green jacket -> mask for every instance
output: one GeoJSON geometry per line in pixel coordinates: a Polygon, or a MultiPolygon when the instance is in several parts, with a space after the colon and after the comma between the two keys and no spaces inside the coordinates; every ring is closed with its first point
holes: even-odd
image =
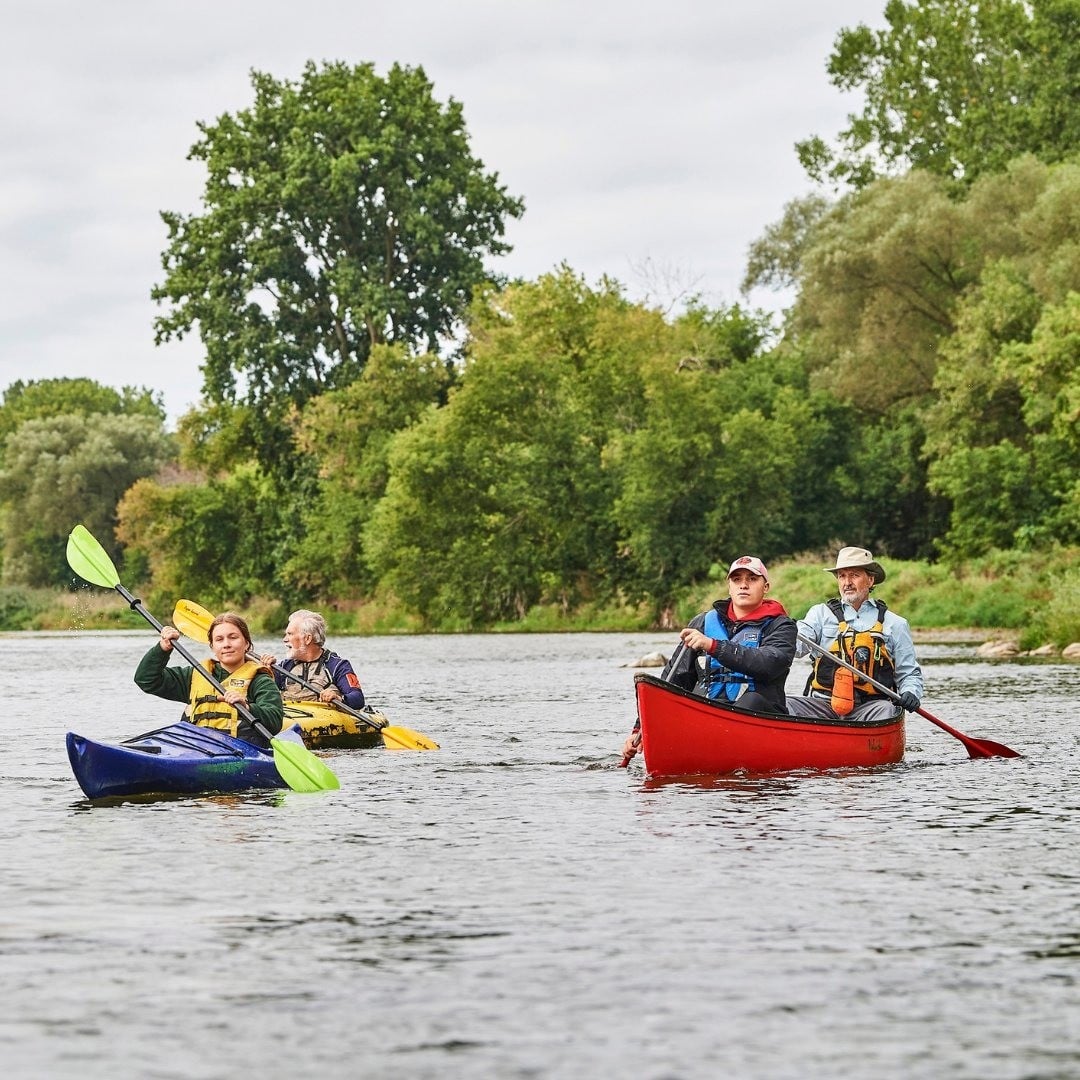
{"type": "MultiPolygon", "coordinates": [[[[168,667],[171,653],[167,653],[156,643],[140,660],[133,679],[144,692],[166,699],[189,704],[193,669],[189,666],[168,667]]],[[[284,708],[281,694],[272,677],[260,672],[252,681],[249,688],[248,709],[272,735],[280,732],[283,724],[284,708]]],[[[228,673],[220,664],[215,663],[213,673],[217,679],[224,680],[228,673]]]]}

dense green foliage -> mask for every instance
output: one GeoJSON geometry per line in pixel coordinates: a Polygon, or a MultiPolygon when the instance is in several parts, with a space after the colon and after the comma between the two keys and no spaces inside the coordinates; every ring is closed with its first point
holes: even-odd
{"type": "Polygon", "coordinates": [[[189,154],[207,166],[201,214],[163,213],[170,239],[162,261],[167,275],[152,295],[170,309],[156,320],[157,340],[181,337],[196,327],[205,347],[204,392],[210,406],[248,404],[232,418],[264,464],[288,476],[293,466],[286,415],[321,393],[349,385],[359,376],[374,345],[391,342],[436,351],[449,340],[475,286],[490,279],[482,260],[509,249],[502,239],[506,218],[520,216],[523,207],[471,153],[460,104],[437,102],[423,70],[393,65],[384,78],[365,65],[308,64],[298,84],[253,71],[254,105],[199,126],[202,135],[189,154]]]}
{"type": "Polygon", "coordinates": [[[280,573],[287,588],[306,594],[349,596],[360,590],[367,592],[376,584],[366,553],[362,530],[386,488],[389,471],[388,456],[393,435],[413,425],[426,413],[443,403],[452,377],[445,364],[429,352],[415,357],[402,346],[378,346],[372,351],[362,376],[348,387],[322,395],[308,406],[296,425],[296,441],[308,461],[317,468],[318,476],[307,497],[298,503],[301,524],[280,573]]]}
{"type": "MultiPolygon", "coordinates": [[[[126,387],[120,392],[88,378],[54,378],[13,383],[7,388],[0,403],[0,535],[3,539],[3,584],[39,586],[61,583],[71,578],[62,554],[71,525],[80,520],[101,531],[105,545],[118,555],[113,539],[117,503],[128,486],[140,477],[156,473],[174,454],[173,441],[164,431],[164,411],[157,396],[145,389],[126,387]]],[[[10,596],[31,595],[19,590],[10,596]]]]}
{"type": "Polygon", "coordinates": [[[1045,161],[1061,161],[1080,146],[1080,0],[887,0],[884,11],[886,28],[876,31],[863,24],[840,32],[827,66],[832,83],[843,91],[861,90],[866,97],[861,113],[853,114],[835,149],[816,135],[797,145],[800,160],[812,178],[863,188],[880,175],[914,168],[967,183],[985,174],[1002,171],[1015,156],[1029,151],[1045,161]]]}
{"type": "MultiPolygon", "coordinates": [[[[492,281],[480,260],[501,250],[502,222],[522,209],[469,154],[460,107],[437,105],[422,71],[309,65],[297,86],[255,75],[256,105],[207,127],[192,153],[209,167],[205,215],[171,216],[160,338],[198,329],[207,347],[205,403],[180,421],[177,461],[152,397],[79,380],[12,385],[0,406],[4,584],[30,585],[63,579],[63,536],[81,519],[124,561],[125,573],[165,606],[180,596],[262,612],[271,623],[298,602],[325,608],[335,626],[386,630],[675,626],[719,591],[730,559],[750,551],[780,568],[774,590],[796,612],[832,584],[820,566],[840,544],[861,543],[891,563],[889,593],[916,625],[1022,626],[1027,644],[1080,638],[1080,164],[1076,164],[1077,0],[888,2],[885,32],[843,31],[830,66],[838,85],[865,90],[867,101],[837,156],[818,165],[852,189],[834,202],[819,193],[793,201],[750,250],[745,283],[793,288],[796,297],[781,327],[759,311],[693,302],[675,314],[630,300],[616,281],[587,282],[566,265],[532,281],[492,281]]],[[[31,618],[29,594],[10,593],[12,618],[31,618]]]]}
{"type": "Polygon", "coordinates": [[[120,392],[88,378],[50,378],[26,382],[19,380],[9,385],[0,398],[0,455],[8,438],[27,420],[46,419],[63,415],[143,415],[164,423],[165,415],[159,396],[144,388],[125,387],[120,392]]]}
{"type": "Polygon", "coordinates": [[[862,505],[863,542],[906,558],[946,552],[975,556],[991,549],[1077,543],[1077,396],[1080,392],[1077,298],[1080,288],[1080,165],[1045,165],[1029,155],[1016,158],[1003,173],[982,176],[958,197],[942,179],[920,172],[878,182],[814,217],[808,230],[777,230],[759,243],[757,273],[766,276],[785,266],[798,291],[784,348],[797,348],[806,359],[810,384],[856,406],[863,421],[854,437],[864,444],[837,489],[862,505]]]}

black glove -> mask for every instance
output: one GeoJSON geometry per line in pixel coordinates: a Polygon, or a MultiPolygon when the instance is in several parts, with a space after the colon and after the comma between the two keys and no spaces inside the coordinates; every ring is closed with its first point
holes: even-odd
{"type": "Polygon", "coordinates": [[[910,692],[905,692],[899,695],[899,703],[906,712],[913,712],[917,711],[920,705],[920,699],[914,694],[910,692]]]}

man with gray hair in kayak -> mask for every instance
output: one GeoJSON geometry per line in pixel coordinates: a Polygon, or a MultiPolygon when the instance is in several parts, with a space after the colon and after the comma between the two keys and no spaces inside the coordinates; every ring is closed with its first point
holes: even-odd
{"type": "Polygon", "coordinates": [[[883,600],[870,598],[871,591],[886,578],[886,573],[868,549],[852,546],[840,549],[834,566],[823,568],[835,576],[840,597],[812,607],[798,623],[798,656],[814,651],[814,667],[802,697],[788,696],[787,709],[790,715],[830,720],[875,721],[898,714],[898,707],[910,713],[918,709],[925,689],[908,622],[888,609],[883,600]],[[897,701],[887,696],[859,675],[865,676],[896,693],[897,701]],[[834,661],[834,656],[857,668],[860,674],[854,674],[834,661]],[[807,641],[821,647],[813,651],[807,641]]]}
{"type": "Polygon", "coordinates": [[[340,702],[352,709],[359,710],[364,706],[365,698],[360,682],[350,662],[337,654],[325,648],[327,624],[322,614],[301,608],[290,615],[283,637],[288,654],[279,663],[271,653],[261,656],[262,663],[274,670],[275,680],[286,702],[312,701],[318,700],[324,703],[340,702]],[[317,693],[288,677],[288,671],[295,671],[297,676],[320,688],[317,693]],[[286,673],[273,669],[276,662],[286,673]]]}

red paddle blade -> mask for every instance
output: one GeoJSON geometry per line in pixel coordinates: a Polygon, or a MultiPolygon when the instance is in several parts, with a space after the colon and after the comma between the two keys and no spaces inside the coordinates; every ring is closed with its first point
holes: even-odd
{"type": "Polygon", "coordinates": [[[989,740],[968,738],[965,743],[971,758],[999,757],[1008,758],[1021,757],[1020,753],[1002,744],[989,740]]]}

